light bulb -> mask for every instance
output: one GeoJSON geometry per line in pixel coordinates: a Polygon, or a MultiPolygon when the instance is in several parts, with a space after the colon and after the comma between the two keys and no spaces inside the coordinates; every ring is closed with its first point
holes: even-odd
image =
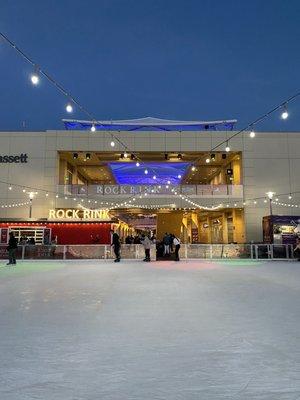
{"type": "Polygon", "coordinates": [[[31,78],[30,78],[33,85],[38,85],[39,81],[39,76],[35,73],[34,72],[31,76],[31,78]]]}
{"type": "Polygon", "coordinates": [[[284,119],[284,120],[288,118],[289,114],[286,108],[287,107],[285,107],[281,115],[281,118],[284,119]]]}
{"type": "Polygon", "coordinates": [[[96,128],[94,124],[91,126],[91,131],[94,132],[96,131],[96,128]]]}
{"type": "Polygon", "coordinates": [[[287,197],[290,199],[292,199],[292,195],[291,194],[287,197]]]}
{"type": "Polygon", "coordinates": [[[207,162],[205,163],[210,163],[210,159],[208,158],[207,157],[205,161],[207,162]]]}
{"type": "Polygon", "coordinates": [[[115,142],[113,141],[112,140],[110,144],[112,148],[113,147],[115,146],[115,142]]]}
{"type": "Polygon", "coordinates": [[[251,138],[254,138],[256,134],[255,135],[255,131],[252,130],[249,135],[251,138]]]}
{"type": "Polygon", "coordinates": [[[178,177],[178,179],[181,179],[182,177],[183,176],[179,174],[178,177]]]}
{"type": "Polygon", "coordinates": [[[230,150],[230,148],[228,142],[227,143],[225,149],[226,152],[229,152],[230,150]]]}
{"type": "Polygon", "coordinates": [[[191,170],[194,171],[196,170],[196,167],[194,166],[192,166],[191,170]]]}
{"type": "Polygon", "coordinates": [[[148,170],[146,168],[144,171],[145,174],[148,174],[148,170]]]}
{"type": "Polygon", "coordinates": [[[66,110],[68,113],[72,113],[73,112],[73,108],[71,104],[69,103],[68,105],[67,103],[66,110]]]}
{"type": "Polygon", "coordinates": [[[169,179],[167,182],[169,186],[171,182],[170,181],[169,179]]]}
{"type": "Polygon", "coordinates": [[[129,157],[128,156],[127,152],[125,150],[124,157],[125,158],[129,157]]]}
{"type": "Polygon", "coordinates": [[[136,165],[138,168],[140,165],[140,164],[137,160],[136,165]]]}
{"type": "Polygon", "coordinates": [[[156,175],[155,176],[154,174],[153,179],[156,180],[156,175]]]}

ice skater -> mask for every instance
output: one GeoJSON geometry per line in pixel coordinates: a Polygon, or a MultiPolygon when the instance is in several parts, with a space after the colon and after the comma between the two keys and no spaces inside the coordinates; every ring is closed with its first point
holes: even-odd
{"type": "Polygon", "coordinates": [[[120,247],[121,249],[120,239],[118,234],[112,230],[111,231],[112,237],[111,246],[113,247],[115,255],[115,259],[114,262],[120,262],[121,257],[120,256],[120,247]]]}
{"type": "Polygon", "coordinates": [[[300,239],[298,238],[296,242],[296,247],[294,249],[294,253],[298,260],[299,262],[300,260],[300,239]]]}
{"type": "Polygon", "coordinates": [[[9,235],[10,236],[8,246],[7,248],[9,256],[9,262],[5,265],[16,265],[16,253],[18,245],[17,239],[15,237],[13,232],[10,232],[9,235]]]}
{"type": "Polygon", "coordinates": [[[170,253],[170,235],[167,234],[169,233],[165,233],[165,234],[163,238],[164,250],[164,256],[168,255],[169,257],[170,253]]]}
{"type": "Polygon", "coordinates": [[[147,262],[151,262],[150,257],[151,241],[149,237],[143,234],[141,238],[141,243],[144,247],[145,253],[145,259],[143,261],[147,262]]]}
{"type": "Polygon", "coordinates": [[[180,261],[179,257],[180,243],[180,239],[178,237],[174,236],[173,243],[173,244],[175,247],[175,261],[180,261]]]}

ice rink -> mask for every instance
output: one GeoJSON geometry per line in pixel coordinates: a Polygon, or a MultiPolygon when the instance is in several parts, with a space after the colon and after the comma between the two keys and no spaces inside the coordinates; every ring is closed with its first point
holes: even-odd
{"type": "Polygon", "coordinates": [[[218,262],[193,261],[185,262],[155,262],[148,264],[136,261],[125,261],[118,264],[108,261],[23,262],[12,268],[0,266],[1,345],[0,352],[0,400],[128,400],[178,400],[258,399],[271,400],[300,400],[300,262],[254,262],[242,260],[218,262]]]}

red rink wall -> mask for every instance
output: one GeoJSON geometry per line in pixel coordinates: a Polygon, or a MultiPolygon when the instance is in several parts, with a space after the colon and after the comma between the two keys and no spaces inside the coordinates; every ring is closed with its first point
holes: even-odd
{"type": "Polygon", "coordinates": [[[51,228],[51,236],[53,240],[57,236],[57,244],[110,244],[111,237],[110,235],[111,223],[105,222],[86,222],[80,223],[74,222],[22,222],[17,222],[0,222],[0,228],[18,227],[39,228],[51,228]],[[98,236],[98,240],[96,240],[98,236]]]}

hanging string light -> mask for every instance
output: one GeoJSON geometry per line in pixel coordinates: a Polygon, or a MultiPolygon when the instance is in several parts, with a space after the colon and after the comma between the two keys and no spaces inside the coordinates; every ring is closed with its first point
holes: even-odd
{"type": "Polygon", "coordinates": [[[73,111],[73,107],[69,102],[66,106],[66,110],[68,113],[72,113],[73,111]]]}
{"type": "Polygon", "coordinates": [[[286,103],[283,107],[283,110],[281,114],[281,118],[284,120],[286,120],[289,116],[288,109],[287,111],[287,106],[286,103]]]}
{"type": "Polygon", "coordinates": [[[34,86],[38,85],[40,80],[39,77],[39,71],[37,66],[35,66],[35,70],[31,75],[30,77],[31,81],[34,86]]]}
{"type": "Polygon", "coordinates": [[[256,135],[255,131],[252,129],[251,130],[249,134],[250,138],[254,138],[256,135]]]}

